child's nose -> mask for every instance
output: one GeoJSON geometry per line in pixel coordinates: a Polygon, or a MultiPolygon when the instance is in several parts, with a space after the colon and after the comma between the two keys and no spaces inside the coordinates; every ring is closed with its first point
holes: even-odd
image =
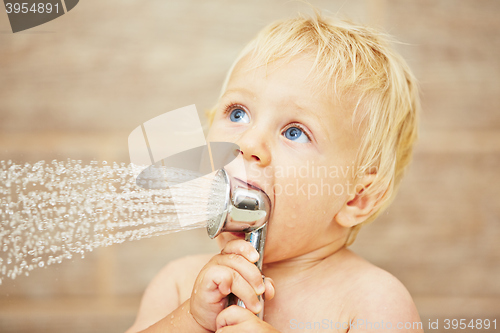
{"type": "Polygon", "coordinates": [[[257,162],[260,166],[265,167],[269,165],[271,161],[271,154],[269,146],[269,138],[267,138],[266,133],[262,129],[258,129],[254,127],[254,128],[246,130],[242,137],[235,143],[240,147],[239,152],[243,157],[246,160],[250,162],[257,162]]]}

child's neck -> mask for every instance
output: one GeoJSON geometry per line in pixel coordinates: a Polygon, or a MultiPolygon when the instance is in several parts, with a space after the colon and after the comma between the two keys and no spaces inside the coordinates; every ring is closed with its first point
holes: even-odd
{"type": "Polygon", "coordinates": [[[345,249],[348,234],[342,234],[342,235],[330,243],[313,251],[300,256],[270,263],[265,263],[262,270],[264,275],[272,278],[275,280],[285,280],[290,277],[293,277],[293,280],[297,281],[304,277],[310,276],[311,272],[317,269],[321,269],[322,264],[327,260],[330,261],[340,260],[345,249]]]}

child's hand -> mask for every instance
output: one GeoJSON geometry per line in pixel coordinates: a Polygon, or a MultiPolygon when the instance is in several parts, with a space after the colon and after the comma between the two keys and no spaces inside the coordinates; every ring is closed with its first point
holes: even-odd
{"type": "Polygon", "coordinates": [[[254,314],[248,310],[239,306],[233,305],[224,310],[216,318],[217,329],[216,333],[253,333],[257,332],[262,333],[280,333],[269,324],[261,320],[254,314]]]}
{"type": "Polygon", "coordinates": [[[196,280],[190,301],[190,310],[195,320],[206,329],[213,331],[216,329],[216,319],[219,314],[227,305],[227,300],[226,296],[232,293],[245,303],[248,313],[257,313],[261,311],[261,306],[257,296],[266,292],[266,299],[271,299],[274,295],[274,289],[271,282],[264,284],[261,273],[254,263],[258,260],[259,256],[258,252],[247,242],[243,240],[235,240],[227,243],[221,253],[213,257],[204,267],[200,272],[196,280]]]}

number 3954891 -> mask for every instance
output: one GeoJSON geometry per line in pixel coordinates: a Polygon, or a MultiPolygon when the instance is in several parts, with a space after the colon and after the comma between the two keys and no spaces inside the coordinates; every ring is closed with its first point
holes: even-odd
{"type": "Polygon", "coordinates": [[[484,329],[488,330],[490,327],[496,330],[497,324],[497,320],[481,319],[473,319],[469,321],[465,319],[445,319],[443,328],[447,330],[448,329],[476,329],[481,330],[479,329],[484,329]]]}
{"type": "Polygon", "coordinates": [[[5,3],[7,14],[15,13],[16,14],[20,13],[24,14],[31,13],[35,14],[50,13],[54,12],[59,14],[59,3],[54,5],[50,3],[33,3],[30,7],[28,3],[5,3]]]}

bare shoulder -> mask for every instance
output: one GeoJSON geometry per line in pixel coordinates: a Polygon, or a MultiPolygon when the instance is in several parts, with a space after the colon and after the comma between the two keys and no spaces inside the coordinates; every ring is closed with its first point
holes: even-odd
{"type": "Polygon", "coordinates": [[[198,274],[203,267],[210,259],[214,255],[208,254],[203,254],[184,257],[174,260],[161,269],[149,284],[144,293],[136,320],[134,324],[127,332],[135,332],[146,328],[160,320],[173,311],[181,304],[190,297],[191,289],[198,274]]]}
{"type": "Polygon", "coordinates": [[[348,280],[352,283],[349,287],[349,294],[351,313],[351,321],[357,323],[350,332],[358,332],[379,331],[384,328],[397,331],[399,330],[407,332],[423,332],[421,320],[413,300],[410,294],[406,288],[396,277],[384,270],[372,264],[355,254],[349,251],[347,258],[350,274],[348,280]]]}

